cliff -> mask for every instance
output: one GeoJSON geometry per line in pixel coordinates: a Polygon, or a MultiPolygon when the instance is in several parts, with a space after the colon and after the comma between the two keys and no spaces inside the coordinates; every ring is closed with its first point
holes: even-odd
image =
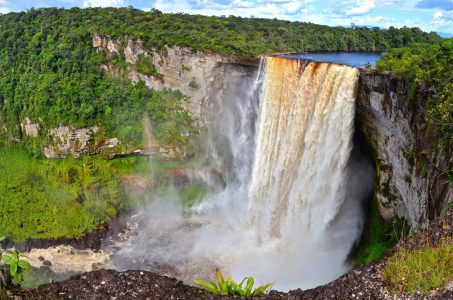
{"type": "Polygon", "coordinates": [[[412,228],[418,228],[426,226],[428,222],[439,215],[447,201],[451,200],[453,195],[453,187],[446,177],[446,170],[452,163],[450,148],[440,145],[432,131],[426,125],[424,119],[426,103],[430,92],[420,88],[414,100],[409,97],[408,85],[404,80],[392,79],[386,74],[372,74],[362,69],[360,77],[357,101],[357,122],[372,149],[376,165],[377,177],[375,184],[375,195],[381,215],[387,220],[397,217],[403,217],[408,221],[412,228]]]}
{"type": "Polygon", "coordinates": [[[260,59],[221,54],[213,52],[194,50],[190,48],[177,46],[166,46],[162,49],[145,49],[141,40],[114,40],[94,34],[93,39],[93,46],[98,51],[102,51],[110,58],[116,55],[124,58],[128,66],[121,68],[116,67],[110,63],[105,64],[100,67],[113,76],[120,77],[125,77],[133,82],[144,81],[149,88],[160,90],[167,89],[178,90],[190,99],[182,104],[196,122],[199,129],[206,121],[203,111],[208,103],[215,100],[211,92],[213,86],[218,86],[218,80],[227,83],[231,81],[239,75],[246,74],[248,69],[258,65],[260,59]],[[140,72],[139,62],[149,65],[153,71],[151,75],[140,72]]]}
{"type": "MultiPolygon", "coordinates": [[[[238,78],[250,76],[258,64],[258,59],[200,51],[184,47],[174,46],[158,49],[145,49],[140,40],[113,40],[93,34],[92,46],[98,51],[106,55],[107,62],[99,67],[109,75],[122,80],[131,80],[134,84],[141,80],[151,89],[160,90],[170,89],[179,91],[188,98],[180,103],[195,122],[196,128],[200,130],[209,122],[207,111],[224,98],[223,93],[231,82],[237,82],[238,78]],[[112,57],[118,57],[123,60],[120,67],[112,63],[112,57]],[[143,64],[147,65],[150,74],[140,72],[143,64]]],[[[101,124],[85,128],[77,128],[63,124],[55,128],[45,129],[40,125],[41,120],[31,120],[26,116],[17,129],[18,133],[6,128],[0,128],[7,135],[17,141],[25,137],[32,140],[38,140],[42,146],[41,152],[48,158],[58,159],[67,157],[70,153],[73,157],[79,157],[82,153],[91,154],[101,153],[109,157],[114,157],[120,155],[149,155],[162,159],[180,159],[187,156],[183,149],[161,146],[150,133],[144,132],[144,147],[121,147],[124,141],[114,136],[105,136],[101,124]]],[[[147,118],[144,113],[143,128],[146,127],[147,118]]]]}

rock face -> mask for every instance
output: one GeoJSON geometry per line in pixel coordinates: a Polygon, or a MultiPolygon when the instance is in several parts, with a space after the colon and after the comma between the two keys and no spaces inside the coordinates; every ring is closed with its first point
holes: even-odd
{"type": "Polygon", "coordinates": [[[259,62],[258,58],[248,58],[196,50],[190,48],[177,46],[168,46],[161,50],[151,49],[145,49],[140,40],[135,41],[129,40],[124,42],[113,40],[94,34],[92,45],[100,51],[105,51],[111,55],[123,50],[125,59],[128,64],[126,74],[109,65],[105,65],[101,68],[116,77],[126,75],[132,82],[144,81],[148,87],[158,90],[169,89],[178,90],[184,95],[189,97],[189,101],[181,104],[188,111],[200,128],[204,123],[203,109],[205,105],[212,99],[210,92],[213,84],[217,84],[216,79],[226,83],[232,81],[239,71],[242,75],[247,66],[255,69],[259,62]],[[137,71],[137,63],[139,56],[143,56],[151,64],[155,67],[158,76],[154,76],[143,74],[137,71]],[[233,73],[225,72],[227,64],[229,70],[238,71],[233,73]],[[121,49],[122,44],[127,45],[121,49]]]}
{"type": "Polygon", "coordinates": [[[27,117],[25,117],[24,122],[25,120],[25,124],[21,122],[21,126],[27,136],[36,137],[38,137],[39,133],[40,127],[39,123],[32,123],[31,120],[27,117]]]}
{"type": "Polygon", "coordinates": [[[359,126],[365,135],[374,153],[378,178],[375,187],[375,195],[382,216],[386,219],[391,219],[396,216],[405,218],[413,228],[424,227],[428,221],[440,213],[444,205],[453,195],[453,189],[443,173],[446,168],[451,162],[451,149],[444,149],[436,143],[423,126],[424,114],[427,96],[424,92],[420,91],[414,105],[408,99],[408,88],[405,82],[401,80],[390,79],[388,75],[378,74],[372,74],[362,71],[360,78],[357,102],[357,118],[359,126]]]}
{"type": "Polygon", "coordinates": [[[98,132],[99,128],[96,126],[78,129],[67,126],[60,126],[50,130],[48,136],[52,141],[50,145],[44,148],[44,155],[48,158],[65,158],[69,152],[73,157],[78,158],[82,152],[91,154],[97,152],[98,148],[93,138],[94,135],[98,132]]]}

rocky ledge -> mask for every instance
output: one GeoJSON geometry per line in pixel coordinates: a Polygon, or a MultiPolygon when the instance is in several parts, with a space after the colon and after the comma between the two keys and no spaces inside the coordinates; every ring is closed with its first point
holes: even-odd
{"type": "MultiPolygon", "coordinates": [[[[218,296],[210,294],[199,288],[187,285],[176,279],[158,275],[153,273],[139,270],[133,271],[119,272],[112,270],[99,270],[72,277],[66,281],[55,283],[45,284],[36,289],[15,292],[19,297],[37,299],[148,299],[238,299],[234,297],[218,296]]],[[[267,295],[260,298],[272,300],[283,299],[426,299],[453,299],[453,286],[441,291],[433,291],[428,297],[420,294],[392,294],[384,282],[383,269],[386,259],[400,247],[420,247],[420,241],[425,241],[432,245],[436,245],[440,241],[446,238],[451,239],[453,235],[453,209],[451,209],[441,217],[431,222],[428,228],[401,242],[384,257],[372,264],[354,269],[331,283],[310,290],[294,290],[287,293],[272,291],[267,295]]]]}

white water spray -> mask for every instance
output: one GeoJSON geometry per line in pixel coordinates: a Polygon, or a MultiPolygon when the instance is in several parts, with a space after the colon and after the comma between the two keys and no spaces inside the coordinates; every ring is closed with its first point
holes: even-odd
{"type": "Polygon", "coordinates": [[[193,279],[211,277],[215,267],[219,267],[226,273],[238,279],[251,275],[260,283],[274,282],[274,289],[284,290],[313,287],[331,281],[348,270],[346,258],[361,231],[362,221],[361,200],[370,187],[370,181],[356,180],[364,173],[357,173],[348,166],[352,144],[355,98],[358,70],[346,66],[302,61],[278,57],[268,57],[254,80],[241,78],[229,84],[212,111],[206,145],[209,164],[199,168],[194,174],[194,180],[203,180],[212,188],[188,218],[183,216],[179,195],[173,191],[155,196],[148,210],[142,216],[143,227],[134,238],[116,254],[114,260],[119,268],[144,267],[178,277],[190,284],[193,279]]]}

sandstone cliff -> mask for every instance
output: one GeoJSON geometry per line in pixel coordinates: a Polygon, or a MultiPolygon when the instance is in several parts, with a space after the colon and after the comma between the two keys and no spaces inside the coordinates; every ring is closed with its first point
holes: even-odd
{"type": "Polygon", "coordinates": [[[426,91],[420,90],[416,99],[409,99],[407,83],[402,80],[392,79],[386,74],[374,74],[361,71],[357,102],[357,118],[359,127],[365,135],[373,151],[377,172],[377,179],[375,185],[375,196],[382,216],[386,219],[390,219],[396,216],[404,217],[413,228],[424,227],[428,221],[440,213],[446,202],[453,198],[453,189],[446,176],[445,171],[451,163],[451,150],[437,143],[432,131],[427,128],[424,121],[424,112],[428,96],[426,91]]]}
{"type": "Polygon", "coordinates": [[[218,53],[201,51],[179,46],[167,46],[163,49],[145,49],[142,42],[129,40],[122,41],[114,40],[94,34],[93,39],[93,47],[100,51],[105,51],[107,55],[113,55],[122,52],[127,63],[126,70],[121,70],[109,64],[103,65],[102,69],[114,76],[125,76],[133,82],[144,81],[148,87],[158,90],[169,89],[178,90],[184,95],[189,97],[189,101],[181,104],[188,111],[199,127],[203,126],[205,121],[203,113],[204,106],[213,98],[210,93],[212,85],[218,85],[218,80],[226,83],[232,81],[238,72],[227,72],[225,67],[229,65],[228,70],[230,71],[236,68],[241,74],[248,66],[253,67],[258,65],[259,60],[255,58],[240,57],[231,55],[223,55],[218,53]],[[140,73],[136,67],[140,55],[157,70],[155,76],[140,73]]]}

